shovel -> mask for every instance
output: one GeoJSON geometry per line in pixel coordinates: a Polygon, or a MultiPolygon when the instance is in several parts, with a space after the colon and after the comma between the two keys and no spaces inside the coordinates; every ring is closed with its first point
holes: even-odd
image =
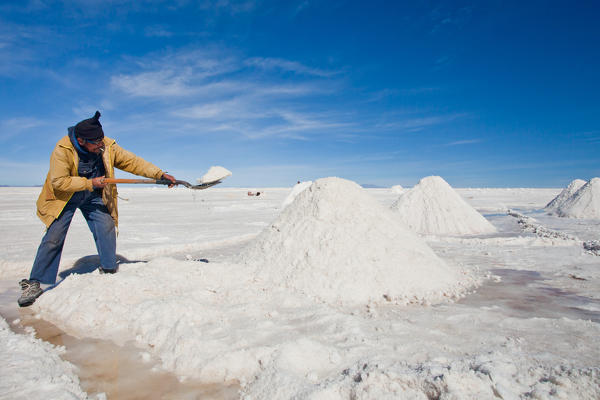
{"type": "Polygon", "coordinates": [[[181,180],[176,180],[175,183],[166,179],[137,179],[105,178],[103,182],[110,184],[126,183],[131,184],[141,184],[178,185],[182,185],[189,189],[200,190],[206,189],[222,182],[222,180],[231,175],[231,171],[219,166],[212,166],[209,170],[203,177],[198,179],[199,184],[193,185],[188,182],[181,180]]]}
{"type": "Polygon", "coordinates": [[[131,184],[143,184],[176,185],[182,185],[190,189],[201,190],[206,189],[222,182],[220,179],[215,181],[209,182],[205,182],[197,185],[193,185],[188,182],[180,180],[176,180],[174,184],[171,180],[163,179],[135,179],[113,178],[105,178],[104,182],[108,184],[120,184],[124,183],[131,184]]]}

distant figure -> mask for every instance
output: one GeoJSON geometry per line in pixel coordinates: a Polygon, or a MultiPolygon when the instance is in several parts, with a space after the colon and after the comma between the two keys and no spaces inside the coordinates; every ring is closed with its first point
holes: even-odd
{"type": "Polygon", "coordinates": [[[96,111],[94,116],[68,128],[68,134],[58,141],[51,155],[49,171],[37,203],[37,215],[48,228],[39,246],[29,279],[23,279],[20,283],[22,293],[17,303],[22,307],[30,306],[44,292],[39,284],[55,284],[64,243],[72,219],[76,210],[80,209],[93,235],[100,259],[100,273],[117,273],[116,246],[116,227],[118,223],[117,198],[116,186],[105,183],[105,177],[114,178],[114,168],[150,178],[171,180],[175,185],[175,178],[149,162],[122,148],[112,139],[105,137],[99,120],[100,112],[96,111]]]}
{"type": "Polygon", "coordinates": [[[261,192],[255,192],[257,193],[250,191],[248,191],[247,194],[249,196],[260,196],[261,192]]]}

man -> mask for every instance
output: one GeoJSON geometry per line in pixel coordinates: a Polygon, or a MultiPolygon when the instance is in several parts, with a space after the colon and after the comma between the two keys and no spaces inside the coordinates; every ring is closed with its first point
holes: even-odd
{"type": "Polygon", "coordinates": [[[17,300],[20,307],[30,306],[43,292],[40,284],[55,285],[61,255],[67,232],[75,211],[80,209],[93,235],[100,259],[99,272],[104,273],[117,273],[116,252],[116,228],[118,224],[117,195],[116,184],[109,185],[104,182],[104,178],[114,178],[114,167],[134,174],[156,179],[167,179],[175,183],[175,177],[164,173],[161,169],[117,145],[115,140],[105,137],[99,118],[101,113],[97,111],[92,118],[81,121],[73,127],[68,128],[68,134],[59,141],[51,154],[49,171],[41,193],[37,201],[37,216],[45,223],[47,230],[40,244],[29,278],[21,280],[22,296],[17,300]]]}

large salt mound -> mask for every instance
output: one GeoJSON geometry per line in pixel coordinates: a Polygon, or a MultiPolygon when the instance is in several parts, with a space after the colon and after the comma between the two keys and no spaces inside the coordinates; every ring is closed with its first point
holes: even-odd
{"type": "Polygon", "coordinates": [[[496,228],[456,193],[448,183],[439,176],[431,176],[422,179],[415,187],[401,195],[396,202],[390,207],[399,214],[404,223],[414,231],[424,234],[455,235],[496,233],[496,228]]]}
{"type": "Polygon", "coordinates": [[[586,181],[580,179],[576,179],[571,181],[569,185],[558,195],[551,201],[546,205],[545,210],[549,212],[554,212],[560,208],[566,200],[567,200],[584,185],[586,184],[586,181]]]}
{"type": "Polygon", "coordinates": [[[372,198],[356,183],[338,178],[324,178],[316,181],[299,195],[260,236],[241,253],[241,260],[256,267],[256,278],[269,285],[273,284],[287,287],[329,303],[338,304],[364,304],[370,302],[391,301],[401,303],[428,303],[459,296],[472,281],[468,275],[450,268],[418,237],[406,229],[396,215],[372,198]]]}
{"type": "Polygon", "coordinates": [[[557,211],[557,214],[562,217],[581,218],[600,219],[600,178],[593,178],[574,193],[571,197],[564,201],[557,211]]]}

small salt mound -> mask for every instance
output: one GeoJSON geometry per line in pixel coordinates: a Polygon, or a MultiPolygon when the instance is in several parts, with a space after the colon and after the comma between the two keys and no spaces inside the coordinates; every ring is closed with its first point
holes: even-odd
{"type": "Polygon", "coordinates": [[[293,201],[297,196],[300,193],[310,186],[312,183],[312,181],[306,181],[304,182],[300,182],[295,185],[282,204],[282,208],[284,208],[293,202],[293,201]]]}
{"type": "Polygon", "coordinates": [[[397,194],[402,194],[404,190],[402,186],[400,185],[395,185],[390,188],[392,192],[392,193],[397,194]]]}
{"type": "Polygon", "coordinates": [[[406,225],[413,231],[424,234],[451,235],[485,234],[496,232],[496,228],[454,191],[450,185],[439,176],[431,176],[422,179],[415,187],[401,195],[391,208],[398,213],[406,225]]]}
{"type": "Polygon", "coordinates": [[[461,295],[472,280],[468,276],[449,267],[418,237],[405,228],[397,216],[370,196],[356,183],[338,178],[324,178],[316,181],[307,189],[301,192],[292,203],[282,211],[277,220],[264,230],[241,254],[241,261],[256,267],[256,278],[268,285],[273,284],[288,287],[331,304],[364,304],[370,302],[394,301],[400,303],[430,303],[461,295]]]}
{"type": "Polygon", "coordinates": [[[567,200],[578,190],[584,185],[586,184],[586,181],[580,179],[576,179],[572,181],[567,187],[561,191],[562,192],[546,205],[545,210],[549,212],[554,212],[558,210],[563,204],[567,200]]]}
{"type": "Polygon", "coordinates": [[[593,178],[579,189],[558,208],[557,214],[562,217],[581,218],[600,219],[600,178],[593,178]]]}
{"type": "Polygon", "coordinates": [[[199,184],[208,183],[223,179],[227,177],[232,175],[231,171],[230,171],[223,167],[219,166],[212,166],[207,173],[200,178],[196,179],[199,184]]]}

